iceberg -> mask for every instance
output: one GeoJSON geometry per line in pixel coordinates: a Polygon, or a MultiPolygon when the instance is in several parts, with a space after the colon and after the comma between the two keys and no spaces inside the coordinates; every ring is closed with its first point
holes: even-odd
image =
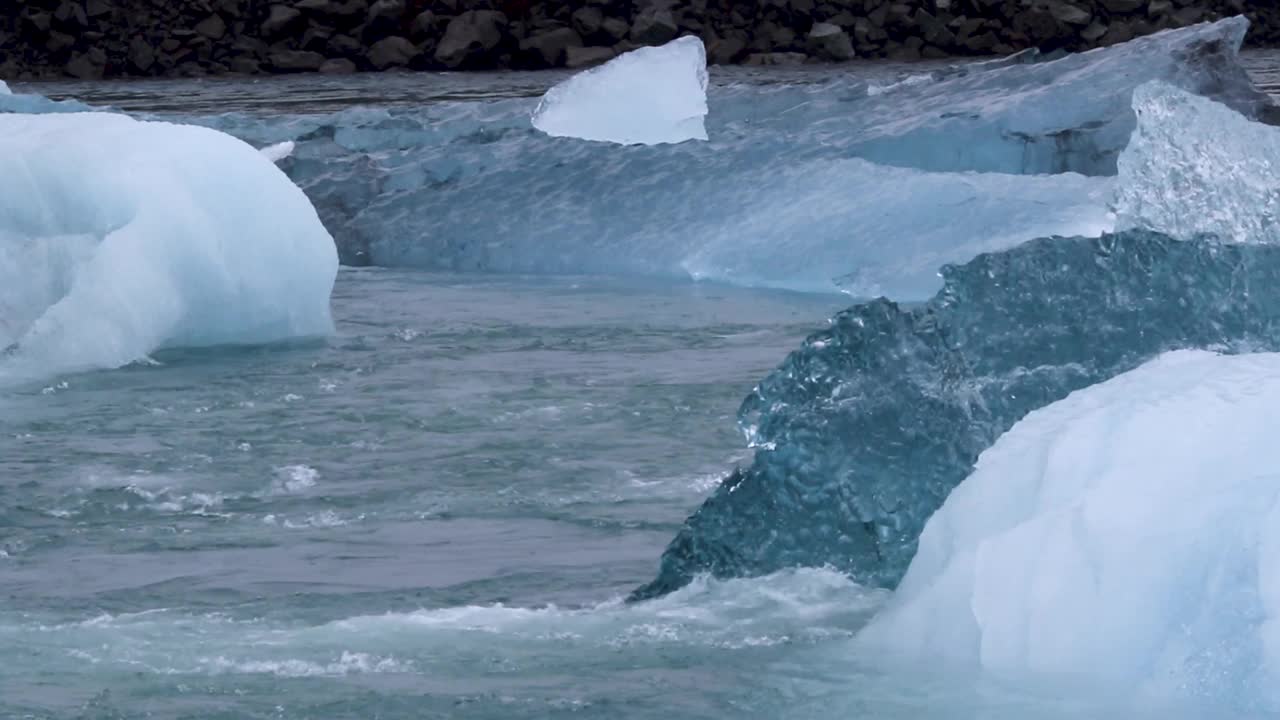
{"type": "Polygon", "coordinates": [[[943,69],[873,96],[861,80],[849,78],[775,85],[723,81],[708,87],[707,141],[660,145],[620,145],[547,135],[528,124],[538,99],[511,98],[484,102],[440,101],[412,108],[356,109],[277,122],[240,114],[197,119],[261,146],[292,140],[297,145],[286,169],[312,199],[347,263],[498,272],[657,275],[796,289],[880,293],[899,299],[926,299],[940,286],[935,267],[1037,236],[1091,234],[1111,227],[1107,214],[1119,156],[1135,126],[1133,89],[1153,78],[1215,98],[1251,118],[1270,118],[1271,103],[1250,84],[1235,52],[1248,22],[1238,18],[1149,36],[1112,48],[1049,60],[1003,61],[943,69]],[[1028,220],[1039,206],[1043,222],[1014,220],[999,239],[989,221],[1003,214],[1028,220]],[[914,237],[908,249],[891,259],[889,246],[914,237]],[[913,182],[935,189],[928,193],[902,190],[913,182]],[[802,204],[819,213],[812,219],[791,208],[802,204]],[[1026,177],[1027,197],[1013,192],[1026,177]]]}
{"type": "Polygon", "coordinates": [[[1149,231],[1133,230],[1097,238],[1046,238],[943,269],[945,286],[930,302],[907,308],[883,299],[857,305],[833,317],[829,328],[812,335],[746,397],[738,418],[756,452],[753,463],[730,474],[685,524],[664,553],[656,580],[633,593],[636,600],[665,593],[704,573],[720,577],[760,575],[791,566],[833,567],[867,586],[895,587],[911,560],[925,522],[972,469],[979,455],[1022,417],[1073,392],[1131,370],[1159,354],[1174,349],[1212,348],[1224,352],[1280,350],[1280,246],[1222,243],[1211,238],[1182,241],[1149,231]]]}
{"type": "Polygon", "coordinates": [[[136,361],[161,348],[268,342],[329,334],[332,328],[329,299],[337,268],[336,248],[306,197],[274,164],[252,147],[225,134],[202,127],[136,120],[117,114],[73,113],[37,115],[0,113],[0,377],[11,378],[90,368],[110,368],[136,361]]]}
{"type": "Polygon", "coordinates": [[[857,642],[884,654],[975,669],[1012,681],[1055,678],[1087,684],[1093,694],[1106,687],[1150,698],[1183,698],[1235,706],[1244,711],[1280,710],[1280,484],[1272,431],[1280,421],[1280,354],[1224,356],[1180,350],[1028,414],[981,455],[973,473],[954,490],[924,528],[915,560],[886,608],[862,632],[857,642]]]}
{"type": "Polygon", "coordinates": [[[1253,122],[1226,106],[1162,83],[1151,83],[1136,89],[1133,104],[1139,122],[1128,146],[1120,157],[1115,208],[1119,227],[1149,227],[1184,239],[1206,233],[1236,242],[1280,242],[1280,129],[1253,122]]]}
{"type": "Polygon", "coordinates": [[[623,54],[598,67],[585,70],[553,86],[542,98],[532,117],[533,126],[547,135],[617,143],[650,145],[708,139],[704,121],[708,111],[706,94],[708,82],[705,48],[699,37],[685,36],[658,47],[643,47],[623,54]]]}

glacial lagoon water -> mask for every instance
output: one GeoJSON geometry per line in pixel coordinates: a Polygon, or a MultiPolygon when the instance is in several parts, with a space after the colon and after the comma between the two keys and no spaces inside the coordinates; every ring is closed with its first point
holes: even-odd
{"type": "MultiPolygon", "coordinates": [[[[1202,716],[1194,702],[1146,705],[1071,686],[1032,687],[890,663],[851,642],[889,595],[823,568],[784,569],[759,578],[700,578],[660,598],[626,604],[625,595],[653,579],[663,548],[732,467],[752,460],[735,418],[741,400],[806,337],[851,301],[845,296],[632,275],[527,274],[349,267],[340,271],[332,300],[337,332],[329,339],[246,348],[164,351],[124,368],[50,377],[0,389],[0,717],[29,718],[1025,718],[1202,716]]],[[[443,108],[475,114],[535,100],[559,74],[503,74],[167,81],[14,87],[135,112],[186,119],[236,113],[259,124],[255,135],[357,107],[401,113],[443,108]]],[[[868,66],[712,73],[713,84],[767,93],[828,82],[836,72],[885,88],[937,66],[868,66]]],[[[1244,62],[1264,90],[1280,87],[1280,55],[1254,52],[1244,62]]]]}

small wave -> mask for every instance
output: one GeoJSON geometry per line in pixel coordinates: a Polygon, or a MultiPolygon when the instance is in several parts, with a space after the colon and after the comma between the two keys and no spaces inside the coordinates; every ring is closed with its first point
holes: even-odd
{"type": "MultiPolygon", "coordinates": [[[[362,674],[409,672],[413,670],[413,664],[390,657],[383,657],[362,652],[343,651],[338,659],[325,663],[299,659],[267,660],[237,660],[221,656],[200,661],[200,668],[212,674],[263,674],[289,678],[310,677],[331,677],[362,674]]],[[[164,674],[190,674],[190,670],[170,669],[164,674]]]]}
{"type": "Polygon", "coordinates": [[[273,481],[269,493],[276,495],[288,495],[303,492],[315,486],[320,476],[317,470],[307,465],[288,465],[277,469],[277,478],[273,481]]]}

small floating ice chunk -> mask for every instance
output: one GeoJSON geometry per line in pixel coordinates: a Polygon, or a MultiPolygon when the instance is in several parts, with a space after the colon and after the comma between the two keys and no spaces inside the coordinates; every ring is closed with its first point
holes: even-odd
{"type": "Polygon", "coordinates": [[[650,145],[708,139],[705,124],[708,79],[705,50],[700,38],[687,36],[658,47],[645,47],[624,54],[601,66],[581,72],[551,88],[542,99],[532,118],[533,126],[548,135],[617,143],[650,145]]]}
{"type": "Polygon", "coordinates": [[[1115,204],[1119,229],[1149,228],[1183,239],[1209,233],[1229,242],[1280,243],[1280,186],[1276,179],[1276,167],[1280,165],[1280,129],[1250,119],[1227,106],[1156,80],[1136,88],[1132,101],[1138,124],[1118,162],[1119,174],[1115,204]]]}
{"type": "Polygon", "coordinates": [[[295,148],[295,143],[292,141],[285,141],[262,148],[260,151],[267,159],[277,163],[291,156],[295,148]]]}

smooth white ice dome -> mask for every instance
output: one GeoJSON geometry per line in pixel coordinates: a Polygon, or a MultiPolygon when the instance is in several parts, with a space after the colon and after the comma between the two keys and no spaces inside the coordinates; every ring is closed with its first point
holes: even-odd
{"type": "Polygon", "coordinates": [[[329,300],[337,268],[336,248],[307,197],[267,157],[238,139],[208,128],[159,122],[141,122],[119,114],[72,113],[64,114],[0,114],[0,376],[122,366],[165,347],[258,343],[329,334],[332,329],[329,300]]]}
{"type": "Polygon", "coordinates": [[[1239,707],[1274,707],[1280,679],[1280,444],[1280,354],[1222,356],[1197,350],[1169,353],[1133,371],[1075,393],[1024,418],[982,455],[973,474],[956,488],[926,526],[910,569],[885,611],[865,629],[857,642],[887,654],[926,662],[933,668],[973,668],[1023,685],[1033,679],[1078,681],[1093,692],[1218,701],[1239,707]]]}

